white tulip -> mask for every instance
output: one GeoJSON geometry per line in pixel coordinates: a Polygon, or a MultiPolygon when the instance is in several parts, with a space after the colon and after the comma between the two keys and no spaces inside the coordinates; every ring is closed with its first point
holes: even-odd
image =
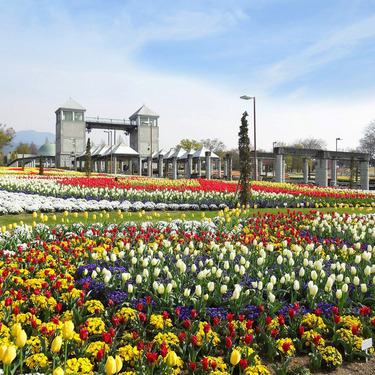
{"type": "Polygon", "coordinates": [[[153,273],[155,277],[158,277],[161,271],[157,266],[155,269],[154,267],[154,272],[153,273]]]}
{"type": "Polygon", "coordinates": [[[341,299],[343,294],[341,289],[338,289],[336,292],[336,297],[337,299],[341,299]]]}
{"type": "Polygon", "coordinates": [[[271,292],[273,290],[274,284],[272,282],[268,282],[270,283],[267,283],[267,288],[266,286],[267,290],[267,291],[271,292]]]}
{"type": "Polygon", "coordinates": [[[189,297],[190,295],[190,289],[186,288],[185,287],[184,294],[185,297],[189,297]]]}
{"type": "Polygon", "coordinates": [[[116,262],[117,258],[116,254],[112,253],[110,257],[110,258],[112,262],[116,262]]]}
{"type": "Polygon", "coordinates": [[[264,260],[262,257],[259,257],[257,260],[257,265],[260,266],[263,264],[264,260]]]}
{"type": "Polygon", "coordinates": [[[270,292],[268,295],[269,300],[272,304],[275,300],[275,295],[274,294],[270,292]]]}
{"type": "Polygon", "coordinates": [[[314,269],[311,273],[311,278],[314,282],[317,278],[317,274],[315,270],[314,269]]]}
{"type": "Polygon", "coordinates": [[[195,292],[196,296],[200,297],[202,294],[202,290],[200,285],[196,285],[195,292]]]}
{"type": "Polygon", "coordinates": [[[141,275],[137,275],[136,278],[136,282],[137,284],[141,284],[142,282],[142,276],[141,275]]]}
{"type": "Polygon", "coordinates": [[[209,292],[212,292],[214,290],[214,286],[215,286],[214,282],[209,282],[207,285],[209,292]]]}
{"type": "Polygon", "coordinates": [[[168,293],[168,294],[172,291],[173,285],[172,283],[168,283],[166,289],[166,293],[168,293]]]}
{"type": "Polygon", "coordinates": [[[158,289],[158,293],[160,294],[164,294],[165,288],[163,284],[159,284],[158,289]]]}
{"type": "Polygon", "coordinates": [[[227,285],[222,285],[220,289],[221,294],[225,294],[227,291],[227,285]]]}
{"type": "Polygon", "coordinates": [[[360,278],[359,280],[358,276],[355,276],[353,280],[353,284],[356,286],[358,286],[360,283],[360,278]]]}
{"type": "Polygon", "coordinates": [[[133,285],[132,284],[128,284],[128,293],[131,294],[133,293],[133,285]]]}
{"type": "Polygon", "coordinates": [[[341,288],[341,289],[343,293],[347,293],[348,291],[348,284],[344,283],[341,288]]]}
{"type": "Polygon", "coordinates": [[[362,293],[366,293],[367,291],[367,285],[363,283],[361,285],[361,291],[362,293]]]}
{"type": "Polygon", "coordinates": [[[304,277],[305,273],[305,270],[302,266],[299,272],[299,275],[301,278],[304,277]]]}
{"type": "Polygon", "coordinates": [[[313,285],[311,289],[310,287],[310,294],[313,298],[317,293],[318,291],[318,287],[317,285],[313,285]]]}
{"type": "Polygon", "coordinates": [[[300,289],[300,284],[298,280],[295,280],[293,284],[293,288],[296,292],[297,291],[300,289]]]}

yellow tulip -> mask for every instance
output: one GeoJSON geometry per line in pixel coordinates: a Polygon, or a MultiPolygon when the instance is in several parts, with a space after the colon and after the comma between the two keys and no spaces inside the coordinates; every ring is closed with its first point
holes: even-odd
{"type": "Polygon", "coordinates": [[[58,367],[54,370],[53,375],[64,375],[64,372],[62,368],[60,367],[58,367]]]}
{"type": "Polygon", "coordinates": [[[20,323],[17,323],[13,325],[11,331],[11,335],[14,337],[16,337],[19,331],[22,330],[22,327],[20,323]]]}
{"type": "Polygon", "coordinates": [[[5,352],[2,359],[3,364],[8,365],[9,365],[12,363],[16,356],[17,352],[15,347],[13,346],[9,346],[5,352]]]}
{"type": "Polygon", "coordinates": [[[116,363],[115,359],[111,356],[110,355],[107,359],[105,369],[106,367],[106,374],[109,375],[113,375],[117,372],[116,369],[116,363]]]}
{"type": "Polygon", "coordinates": [[[166,362],[168,366],[168,367],[172,367],[176,365],[177,363],[177,355],[175,351],[169,351],[166,358],[166,362]]]}
{"type": "Polygon", "coordinates": [[[1,345],[0,348],[0,361],[2,361],[4,354],[6,351],[8,347],[6,346],[8,345],[1,345]]]}
{"type": "Polygon", "coordinates": [[[238,364],[241,358],[241,355],[239,351],[235,349],[232,353],[230,359],[231,364],[235,366],[236,365],[238,364]]]}
{"type": "Polygon", "coordinates": [[[27,336],[26,332],[22,329],[18,331],[16,338],[16,346],[19,348],[21,348],[25,346],[27,340],[27,336]]]}
{"type": "Polygon", "coordinates": [[[54,340],[52,342],[51,347],[51,351],[55,353],[59,352],[61,348],[62,344],[62,337],[60,336],[56,336],[54,340]]]}
{"type": "Polygon", "coordinates": [[[32,215],[34,219],[35,218],[37,217],[37,213],[35,212],[34,211],[32,215]]]}
{"type": "Polygon", "coordinates": [[[1,228],[1,232],[4,233],[5,233],[6,229],[6,226],[2,226],[1,228]]]}
{"type": "Polygon", "coordinates": [[[119,372],[121,371],[119,370],[121,370],[123,366],[123,362],[120,356],[118,355],[117,354],[115,358],[116,366],[116,371],[119,372]]]}
{"type": "Polygon", "coordinates": [[[87,219],[88,217],[88,212],[84,212],[84,218],[87,219]]]}
{"type": "Polygon", "coordinates": [[[73,337],[74,329],[74,323],[71,321],[66,321],[63,326],[62,333],[62,337],[65,339],[70,339],[73,337]]]}

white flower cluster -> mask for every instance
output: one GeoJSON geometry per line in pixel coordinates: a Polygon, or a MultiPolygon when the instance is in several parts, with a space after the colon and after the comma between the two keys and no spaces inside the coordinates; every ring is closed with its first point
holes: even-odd
{"type": "MultiPolygon", "coordinates": [[[[53,212],[74,211],[78,212],[91,211],[99,211],[104,210],[111,211],[120,209],[122,211],[132,211],[136,212],[144,210],[147,211],[161,211],[194,210],[198,210],[199,206],[195,204],[171,204],[148,202],[144,203],[139,201],[132,203],[128,201],[90,200],[79,198],[70,198],[66,199],[47,196],[43,196],[36,194],[17,193],[4,191],[0,191],[0,215],[9,214],[19,214],[23,212],[28,212],[30,213],[39,211],[44,212],[53,212]]],[[[208,209],[214,209],[210,207],[208,209]]]]}

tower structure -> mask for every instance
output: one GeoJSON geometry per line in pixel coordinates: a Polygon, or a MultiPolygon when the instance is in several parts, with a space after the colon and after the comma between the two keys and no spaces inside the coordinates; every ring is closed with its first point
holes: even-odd
{"type": "Polygon", "coordinates": [[[68,101],[61,106],[55,111],[56,115],[56,167],[70,167],[68,168],[76,167],[76,155],[81,153],[85,150],[86,140],[86,128],[85,115],[86,109],[78,103],[69,98],[68,101]]]}
{"type": "Polygon", "coordinates": [[[129,117],[129,120],[133,122],[137,125],[134,131],[130,132],[130,147],[139,153],[140,157],[151,157],[151,155],[159,151],[159,129],[158,122],[159,116],[145,105],[143,105],[140,109],[136,111],[133,115],[129,117]]]}

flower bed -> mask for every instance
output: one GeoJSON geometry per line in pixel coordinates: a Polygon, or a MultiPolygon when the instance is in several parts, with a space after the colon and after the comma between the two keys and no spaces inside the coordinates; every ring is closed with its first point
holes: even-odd
{"type": "Polygon", "coordinates": [[[0,237],[0,271],[1,303],[0,354],[5,372],[20,369],[42,373],[69,374],[139,374],[192,373],[197,374],[270,373],[260,358],[269,357],[280,374],[287,367],[291,357],[297,354],[310,354],[310,368],[334,368],[345,362],[366,355],[361,349],[362,340],[373,337],[375,331],[373,246],[375,241],[374,216],[310,213],[260,214],[249,217],[246,211],[234,210],[230,213],[238,219],[227,223],[224,217],[217,217],[213,221],[189,222],[178,220],[171,222],[145,223],[137,228],[133,222],[119,226],[98,224],[90,227],[80,224],[50,228],[40,223],[33,229],[21,225],[10,232],[4,230],[0,237]]]}
{"type": "MultiPolygon", "coordinates": [[[[156,206],[162,204],[169,210],[176,209],[181,210],[208,209],[215,210],[226,207],[232,208],[238,205],[237,183],[213,180],[178,180],[152,179],[135,177],[114,179],[110,177],[97,177],[93,178],[58,176],[28,176],[0,175],[0,189],[7,192],[19,192],[30,195],[37,195],[59,199],[84,199],[88,201],[88,207],[81,208],[83,202],[79,202],[77,210],[95,210],[98,201],[110,201],[114,209],[118,209],[120,204],[124,202],[127,207],[122,210],[133,209],[142,204],[147,205],[138,209],[143,210],[157,210],[156,206]]],[[[334,207],[342,205],[359,206],[372,208],[375,204],[373,192],[343,189],[321,188],[299,185],[256,182],[251,186],[252,192],[250,206],[259,208],[280,207],[334,207]]],[[[0,211],[9,212],[6,207],[1,209],[6,198],[0,198],[0,211]]],[[[56,203],[58,212],[63,201],[56,203]]],[[[53,211],[54,204],[48,210],[53,211]]]]}

